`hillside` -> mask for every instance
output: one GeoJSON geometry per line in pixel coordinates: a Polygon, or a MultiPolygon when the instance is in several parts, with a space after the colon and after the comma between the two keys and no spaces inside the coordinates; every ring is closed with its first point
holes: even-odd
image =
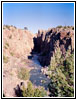
{"type": "MultiPolygon", "coordinates": [[[[28,70],[32,69],[29,66],[28,68],[29,64],[28,65],[29,61],[27,60],[29,53],[30,55],[31,50],[33,47],[33,35],[30,31],[22,29],[19,29],[13,26],[11,26],[5,25],[7,26],[3,26],[3,89],[5,96],[9,97],[8,96],[12,97],[10,96],[15,96],[14,89],[17,85],[18,84],[24,81],[24,80],[19,79],[17,75],[18,75],[18,71],[23,67],[24,69],[24,67],[28,70]]],[[[26,80],[25,83],[26,84],[27,84],[26,80]]]]}
{"type": "Polygon", "coordinates": [[[26,57],[29,53],[30,53],[32,48],[33,48],[33,34],[31,34],[31,32],[27,30],[23,29],[18,29],[15,27],[6,25],[6,26],[3,27],[3,46],[4,46],[3,50],[6,55],[6,51],[9,56],[12,54],[16,56],[15,57],[25,56],[24,55],[24,53],[26,57]]]}

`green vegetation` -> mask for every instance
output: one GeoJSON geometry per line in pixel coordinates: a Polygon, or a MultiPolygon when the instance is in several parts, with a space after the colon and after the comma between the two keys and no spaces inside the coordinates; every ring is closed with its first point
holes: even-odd
{"type": "Polygon", "coordinates": [[[6,28],[10,30],[10,26],[9,25],[5,25],[6,28]]]}
{"type": "Polygon", "coordinates": [[[9,55],[14,56],[14,53],[12,52],[9,53],[11,54],[9,55]]]}
{"type": "Polygon", "coordinates": [[[16,30],[16,26],[11,25],[12,28],[13,26],[16,30]]]}
{"type": "Polygon", "coordinates": [[[57,48],[55,53],[51,59],[53,60],[50,62],[49,70],[51,70],[49,71],[55,70],[56,66],[60,63],[61,57],[61,53],[60,48],[57,48]]]}
{"type": "Polygon", "coordinates": [[[72,30],[74,30],[74,26],[64,26],[60,25],[55,28],[62,28],[67,29],[68,28],[72,28],[72,30]]]}
{"type": "Polygon", "coordinates": [[[18,72],[18,78],[22,79],[23,80],[28,80],[30,76],[29,73],[29,71],[25,68],[20,68],[20,70],[18,72]]]}
{"type": "Polygon", "coordinates": [[[72,53],[71,55],[70,50],[70,48],[67,52],[66,54],[66,58],[65,60],[63,56],[61,56],[60,50],[61,49],[57,48],[56,52],[53,57],[52,60],[51,65],[50,63],[49,69],[52,73],[49,75],[51,79],[51,81],[49,85],[48,84],[49,88],[50,93],[51,92],[50,96],[55,97],[73,97],[74,95],[74,54],[72,53]]]}
{"type": "Polygon", "coordinates": [[[70,26],[68,26],[66,27],[70,28],[70,26]]]}
{"type": "Polygon", "coordinates": [[[6,43],[5,44],[4,48],[7,49],[8,49],[9,45],[10,44],[6,43]]]}
{"type": "Polygon", "coordinates": [[[46,81],[44,80],[42,80],[43,85],[46,81]]]}
{"type": "Polygon", "coordinates": [[[32,83],[29,81],[28,84],[27,89],[23,86],[22,92],[23,91],[22,93],[23,97],[32,97],[34,95],[34,91],[32,83]]]}
{"type": "Polygon", "coordinates": [[[9,48],[5,45],[4,48],[7,49],[9,48]]]}
{"type": "Polygon", "coordinates": [[[42,86],[40,89],[38,88],[35,89],[34,93],[34,97],[43,97],[47,96],[47,94],[44,88],[42,86]]]}
{"type": "Polygon", "coordinates": [[[9,59],[9,58],[3,55],[3,61],[4,63],[8,63],[9,59]]]}
{"type": "Polygon", "coordinates": [[[9,47],[9,43],[5,43],[6,46],[9,47]]]}
{"type": "Polygon", "coordinates": [[[64,29],[68,28],[66,27],[68,26],[64,26],[64,29]]]}
{"type": "Polygon", "coordinates": [[[22,92],[23,97],[43,97],[47,95],[47,94],[44,88],[42,87],[38,88],[34,88],[34,87],[30,81],[29,80],[28,85],[26,89],[23,85],[22,92]]]}
{"type": "Polygon", "coordinates": [[[62,25],[58,25],[60,26],[57,26],[57,28],[62,28],[62,25]]]}
{"type": "Polygon", "coordinates": [[[14,27],[16,30],[16,27],[12,25],[5,25],[4,24],[3,29],[7,29],[6,28],[10,30],[10,27],[14,27]]]}

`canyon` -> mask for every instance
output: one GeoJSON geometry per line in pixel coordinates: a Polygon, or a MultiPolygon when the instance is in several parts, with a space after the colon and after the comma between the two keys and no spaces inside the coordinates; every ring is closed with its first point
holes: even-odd
{"type": "Polygon", "coordinates": [[[60,48],[62,54],[65,58],[66,52],[69,48],[69,46],[71,50],[71,54],[74,50],[74,31],[73,26],[68,27],[64,27],[58,28],[60,27],[52,28],[51,28],[47,30],[38,30],[38,33],[36,34],[32,34],[29,30],[23,29],[19,29],[13,26],[10,26],[7,25],[3,26],[3,93],[4,93],[6,97],[16,97],[15,91],[16,86],[23,82],[25,85],[26,88],[29,80],[25,80],[27,81],[18,78],[17,74],[21,67],[22,69],[22,67],[30,71],[30,80],[36,87],[41,86],[43,86],[49,94],[47,86],[50,81],[50,79],[42,72],[42,68],[45,71],[48,66],[49,66],[53,56],[58,48],[60,48]]]}

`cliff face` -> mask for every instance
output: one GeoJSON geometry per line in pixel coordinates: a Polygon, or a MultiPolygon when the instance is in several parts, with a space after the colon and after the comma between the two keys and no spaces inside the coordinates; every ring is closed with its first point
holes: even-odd
{"type": "Polygon", "coordinates": [[[33,52],[39,53],[40,57],[39,55],[39,60],[42,65],[44,66],[45,65],[49,65],[50,63],[51,57],[53,57],[53,55],[55,52],[56,48],[60,48],[61,51],[63,56],[65,56],[66,52],[67,51],[69,46],[71,47],[71,53],[74,49],[74,29],[73,31],[72,27],[68,27],[70,28],[53,28],[46,31],[40,30],[39,30],[36,38],[34,38],[34,47],[33,52]]]}
{"type": "Polygon", "coordinates": [[[30,53],[32,48],[33,48],[33,34],[31,34],[31,32],[27,30],[18,29],[12,26],[4,26],[3,33],[3,51],[5,55],[9,55],[10,57],[10,54],[13,54],[15,57],[26,56],[30,53]]]}

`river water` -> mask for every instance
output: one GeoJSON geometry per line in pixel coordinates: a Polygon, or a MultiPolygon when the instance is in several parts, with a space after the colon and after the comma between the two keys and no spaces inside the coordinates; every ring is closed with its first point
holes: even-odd
{"type": "Polygon", "coordinates": [[[40,64],[38,60],[38,56],[37,55],[33,55],[32,59],[34,68],[30,71],[30,81],[36,86],[43,86],[47,91],[48,89],[48,84],[50,81],[50,79],[45,76],[47,75],[44,75],[41,71],[42,66],[40,64]]]}

